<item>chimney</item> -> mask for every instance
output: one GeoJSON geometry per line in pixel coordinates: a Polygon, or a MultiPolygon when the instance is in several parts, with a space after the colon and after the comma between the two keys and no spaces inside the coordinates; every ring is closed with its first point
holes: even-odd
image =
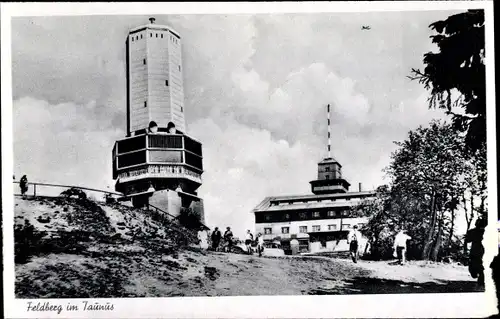
{"type": "Polygon", "coordinates": [[[155,20],[155,19],[156,18],[153,17],[149,18],[149,20],[151,24],[154,24],[155,20]]]}
{"type": "Polygon", "coordinates": [[[359,183],[359,192],[362,192],[362,183],[359,183]]]}

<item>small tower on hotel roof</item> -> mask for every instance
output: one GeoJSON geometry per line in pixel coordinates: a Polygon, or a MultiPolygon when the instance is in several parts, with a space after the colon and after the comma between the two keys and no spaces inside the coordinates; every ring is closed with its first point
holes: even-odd
{"type": "Polygon", "coordinates": [[[340,193],[348,193],[350,184],[342,176],[342,166],[336,159],[331,156],[331,132],[330,109],[329,103],[327,106],[327,120],[328,132],[327,155],[328,156],[318,163],[318,178],[310,182],[312,192],[316,195],[340,193]]]}

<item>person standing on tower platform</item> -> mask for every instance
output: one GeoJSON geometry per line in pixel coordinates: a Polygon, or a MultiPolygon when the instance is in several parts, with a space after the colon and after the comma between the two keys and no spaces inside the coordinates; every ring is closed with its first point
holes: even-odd
{"type": "Polygon", "coordinates": [[[215,251],[217,251],[220,241],[222,236],[221,237],[221,233],[218,228],[219,227],[215,227],[215,229],[211,236],[212,244],[212,249],[215,251]]]}
{"type": "Polygon", "coordinates": [[[171,134],[176,134],[177,132],[175,125],[173,122],[169,122],[167,126],[167,132],[171,134]]]}
{"type": "Polygon", "coordinates": [[[354,225],[352,230],[348,233],[347,241],[349,245],[349,249],[353,262],[356,263],[359,255],[359,239],[360,241],[362,235],[361,234],[358,230],[358,226],[354,225]]]}

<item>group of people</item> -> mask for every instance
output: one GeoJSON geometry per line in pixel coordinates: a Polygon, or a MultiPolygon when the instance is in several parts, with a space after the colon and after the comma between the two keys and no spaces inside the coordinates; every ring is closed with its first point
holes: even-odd
{"type": "MultiPolygon", "coordinates": [[[[407,241],[412,238],[408,235],[407,236],[405,229],[401,228],[395,236],[394,240],[393,253],[394,257],[398,259],[399,264],[403,265],[405,263],[406,259],[407,241]]],[[[348,234],[347,241],[349,245],[349,249],[350,255],[354,263],[357,263],[358,257],[359,259],[360,239],[362,238],[362,234],[359,231],[357,225],[354,225],[352,230],[348,234]]]]}
{"type": "MultiPolygon", "coordinates": [[[[226,227],[226,230],[223,235],[217,226],[211,234],[210,239],[211,245],[209,245],[208,240],[208,233],[202,229],[198,233],[199,244],[202,249],[210,249],[214,251],[218,251],[231,252],[235,244],[235,241],[233,233],[230,227],[226,227]],[[223,244],[221,247],[221,242],[223,244]]],[[[247,230],[245,236],[245,240],[246,252],[251,255],[253,252],[252,246],[255,241],[253,235],[250,230],[247,230]]],[[[257,245],[257,251],[261,257],[264,249],[264,241],[263,236],[260,232],[256,237],[257,245]]]]}

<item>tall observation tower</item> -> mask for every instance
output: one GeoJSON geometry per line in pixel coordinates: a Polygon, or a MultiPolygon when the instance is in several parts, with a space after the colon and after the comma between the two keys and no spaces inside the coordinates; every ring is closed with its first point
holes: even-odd
{"type": "Polygon", "coordinates": [[[182,207],[190,207],[203,215],[203,204],[196,191],[202,184],[201,176],[203,172],[202,159],[202,144],[187,134],[184,112],[184,101],[182,67],[181,40],[180,35],[168,26],[156,24],[154,18],[150,18],[150,23],[130,30],[126,39],[127,113],[127,136],[115,143],[113,150],[113,177],[116,181],[115,190],[124,194],[124,199],[130,199],[135,207],[140,207],[150,204],[165,210],[174,215],[178,214],[182,207]]]}
{"type": "Polygon", "coordinates": [[[318,178],[310,182],[312,192],[317,195],[325,194],[342,193],[348,192],[350,184],[342,176],[342,167],[338,161],[331,156],[331,132],[330,109],[330,105],[327,105],[327,118],[328,134],[327,157],[318,163],[318,178]]]}

